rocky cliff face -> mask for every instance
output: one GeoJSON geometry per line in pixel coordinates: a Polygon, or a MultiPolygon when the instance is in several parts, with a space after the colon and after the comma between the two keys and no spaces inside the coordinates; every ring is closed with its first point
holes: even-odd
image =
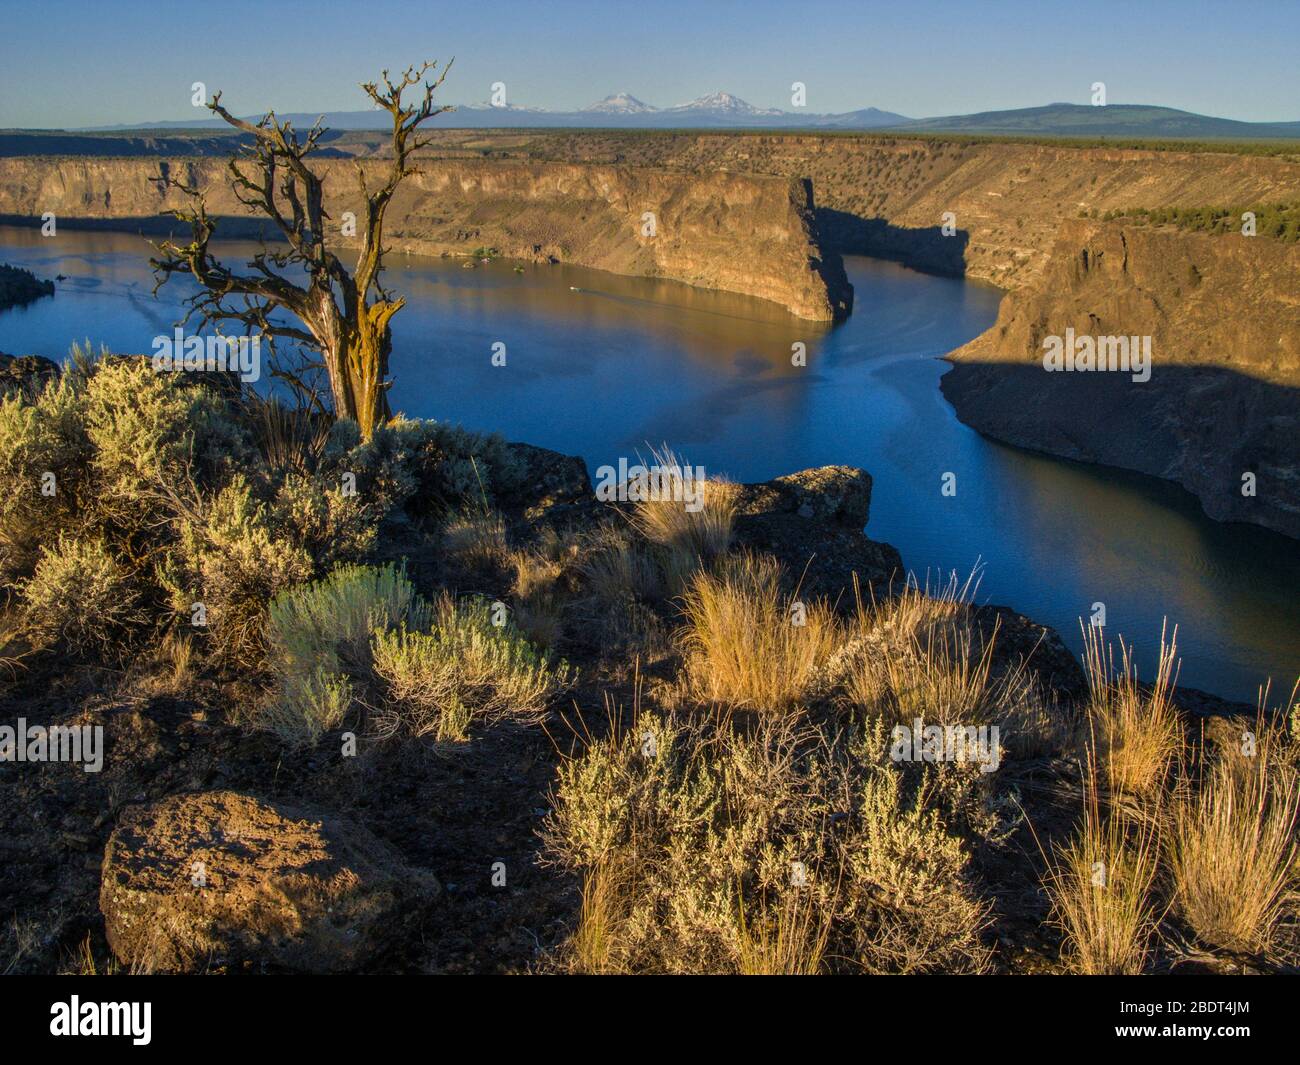
{"type": "MultiPolygon", "coordinates": [[[[822,242],[842,252],[895,258],[919,269],[980,279],[1008,289],[1034,283],[1047,266],[1060,226],[1086,210],[1100,215],[1110,210],[1271,202],[1300,198],[1300,163],[1296,159],[1224,153],[1070,146],[978,140],[897,138],[886,136],[686,133],[639,136],[613,132],[540,132],[524,141],[488,140],[479,132],[473,143],[531,157],[591,161],[618,160],[641,165],[696,170],[726,170],[807,178],[813,185],[822,242]],[[951,213],[954,233],[943,235],[944,213],[951,213]]],[[[434,150],[450,153],[464,149],[453,131],[444,130],[434,150]]]]}
{"type": "MultiPolygon", "coordinates": [[[[1131,468],[1175,480],[1196,493],[1212,517],[1255,522],[1300,537],[1300,474],[1297,461],[1299,249],[1263,238],[1219,237],[1085,220],[1080,212],[1283,201],[1300,199],[1300,165],[1294,158],[934,139],[803,135],[645,134],[559,131],[528,133],[442,130],[390,211],[389,237],[395,250],[457,255],[490,246],[511,257],[555,259],[632,275],[667,278],[768,299],[807,319],[828,320],[848,313],[852,297],[837,254],[853,252],[894,258],[920,269],[987,280],[1008,289],[996,327],[958,353],[943,388],[964,420],[987,434],[1063,456],[1131,468]],[[1041,367],[1041,339],[1070,327],[1080,334],[1153,337],[1153,379],[1141,384],[1117,374],[1047,374],[1041,367]],[[1254,495],[1242,493],[1246,474],[1254,475],[1254,495]],[[647,211],[654,216],[654,236],[644,232],[647,211]]],[[[155,180],[158,158],[0,158],[0,214],[33,218],[50,209],[67,217],[140,225],[178,204],[155,180]]],[[[176,174],[211,191],[211,210],[248,229],[242,207],[228,194],[217,158],[165,160],[176,174]]],[[[352,160],[324,160],[332,218],[357,207],[352,160]]]]}
{"type": "MultiPolygon", "coordinates": [[[[439,160],[423,163],[423,172],[406,181],[389,210],[388,243],[394,250],[433,255],[465,255],[480,247],[493,247],[507,257],[557,260],[624,274],[664,278],[774,301],[801,318],[828,321],[848,313],[853,295],[837,257],[824,255],[818,245],[810,185],[803,180],[718,172],[695,174],[616,166],[439,160]]],[[[220,231],[230,235],[252,232],[248,213],[229,191],[220,159],[95,158],[0,158],[0,215],[38,220],[48,210],[63,218],[137,224],[154,223],[184,197],[154,180],[160,167],[206,192],[209,212],[229,219],[220,231]]],[[[344,212],[360,210],[353,161],[322,159],[328,209],[344,246],[350,242],[343,232],[344,212]]],[[[383,163],[363,160],[368,178],[376,184],[383,163]]]]}
{"type": "Polygon", "coordinates": [[[1253,522],[1300,538],[1300,247],[1260,237],[1222,236],[1076,220],[1064,224],[1037,282],[1006,295],[995,327],[953,354],[954,368],[942,379],[943,388],[962,420],[993,437],[1058,455],[1132,469],[1177,481],[1196,495],[1212,518],[1253,522]],[[1151,380],[1142,383],[1121,372],[1049,372],[1043,367],[1044,338],[1064,335],[1068,328],[1082,336],[1151,336],[1151,380]]]}

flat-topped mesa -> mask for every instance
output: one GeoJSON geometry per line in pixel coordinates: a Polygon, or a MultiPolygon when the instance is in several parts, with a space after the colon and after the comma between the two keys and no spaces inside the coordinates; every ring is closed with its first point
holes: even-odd
{"type": "Polygon", "coordinates": [[[954,368],[942,378],[942,389],[963,421],[989,436],[1056,455],[1141,471],[1177,482],[1195,494],[1210,517],[1258,524],[1300,538],[1300,308],[1295,283],[1300,274],[1300,245],[1259,236],[1213,235],[1170,228],[1076,219],[1063,223],[1043,273],[1033,283],[1007,293],[993,328],[952,354],[954,368]],[[1149,380],[1130,372],[1047,372],[1045,340],[1072,338],[1136,338],[1150,345],[1149,380]]]}
{"type": "MultiPolygon", "coordinates": [[[[804,179],[716,171],[698,173],[612,165],[470,160],[428,160],[401,186],[389,210],[384,241],[392,250],[431,255],[467,255],[479,248],[492,248],[505,257],[570,263],[626,275],[666,279],[775,302],[800,318],[828,322],[849,314],[853,294],[838,256],[819,247],[811,185],[804,179]]],[[[169,210],[183,205],[183,194],[155,179],[161,169],[206,193],[209,214],[220,219],[218,236],[248,236],[263,226],[230,192],[221,158],[0,158],[0,219],[35,222],[47,211],[60,218],[128,228],[158,226],[169,210]]],[[[384,161],[321,158],[316,164],[325,178],[327,211],[338,226],[340,246],[356,242],[343,230],[344,213],[361,209],[355,166],[379,173],[384,161]]]]}

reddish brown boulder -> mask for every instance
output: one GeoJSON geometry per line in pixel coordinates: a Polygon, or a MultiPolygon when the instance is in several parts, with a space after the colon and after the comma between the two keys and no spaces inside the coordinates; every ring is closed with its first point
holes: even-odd
{"type": "Polygon", "coordinates": [[[390,954],[417,930],[424,907],[441,891],[432,874],[409,867],[393,848],[347,819],[224,791],[171,796],[151,805],[128,807],[108,842],[103,863],[100,900],[109,945],[122,963],[148,971],[205,971],[246,967],[311,972],[354,971],[390,954]]]}

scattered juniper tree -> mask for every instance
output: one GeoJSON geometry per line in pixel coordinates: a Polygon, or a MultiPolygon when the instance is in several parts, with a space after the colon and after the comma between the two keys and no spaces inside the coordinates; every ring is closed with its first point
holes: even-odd
{"type": "MultiPolygon", "coordinates": [[[[230,125],[250,136],[246,145],[227,163],[228,178],[239,202],[270,220],[287,247],[272,251],[264,244],[239,273],[218,259],[209,248],[217,224],[208,214],[202,191],[162,171],[159,181],[186,193],[191,205],[171,213],[192,228],[188,244],[170,238],[154,245],[159,255],[151,260],[159,287],[175,274],[190,274],[201,287],[188,301],[188,317],[198,314],[200,327],[227,322],[241,323],[247,335],[258,331],[272,346],[278,337],[318,354],[327,376],[336,417],[355,419],[365,440],[390,416],[387,397],[392,318],[405,302],[382,287],[383,229],[386,210],[400,182],[417,171],[412,158],[428,141],[416,132],[423,122],[452,108],[433,104],[434,94],[445,80],[450,64],[434,79],[435,61],[409,68],[394,82],[385,69],[380,81],[361,85],[373,102],[392,117],[391,156],[383,184],[372,189],[360,164],[356,166],[364,208],[356,223],[361,245],[356,266],[350,273],[329,244],[322,178],[307,163],[325,131],[319,118],[304,137],[270,111],[257,124],[235,117],[222,104],[219,91],[206,106],[230,125]],[[404,92],[419,84],[423,91],[404,104],[404,92]],[[286,311],[298,324],[287,324],[275,311],[286,311]]],[[[276,373],[301,385],[301,377],[281,365],[276,373]]]]}

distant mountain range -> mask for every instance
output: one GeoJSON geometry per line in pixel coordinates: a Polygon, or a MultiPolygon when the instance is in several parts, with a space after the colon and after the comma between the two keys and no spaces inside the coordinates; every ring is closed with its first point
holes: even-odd
{"type": "MultiPolygon", "coordinates": [[[[817,113],[758,108],[727,92],[714,92],[682,105],[657,108],[626,92],[619,92],[577,111],[567,112],[520,106],[462,105],[440,119],[439,125],[454,128],[523,128],[732,129],[895,130],[910,132],[966,132],[971,134],[1148,138],[1233,139],[1300,138],[1300,122],[1255,123],[1205,116],[1166,107],[1126,104],[1097,106],[1056,103],[1041,107],[917,119],[871,107],[843,113],[817,113]]],[[[337,130],[370,130],[386,128],[390,120],[383,111],[329,111],[322,116],[306,113],[279,114],[303,129],[321,117],[326,127],[337,130]]],[[[86,132],[175,129],[226,129],[219,119],[100,126],[86,132]]]]}
{"type": "MultiPolygon", "coordinates": [[[[835,127],[863,129],[906,124],[910,121],[906,116],[870,108],[844,114],[819,114],[758,108],[729,93],[718,91],[677,106],[657,108],[625,92],[613,94],[578,111],[566,112],[516,105],[495,106],[488,104],[458,105],[453,112],[442,117],[439,124],[455,128],[510,128],[567,127],[635,128],[812,128],[835,127]]],[[[381,111],[326,112],[322,119],[328,128],[363,130],[387,128],[391,120],[381,111]]],[[[148,129],[204,129],[227,128],[219,118],[97,127],[83,132],[102,132],[148,129]]],[[[319,116],[306,113],[278,114],[300,127],[310,126],[319,116]]]]}
{"type": "Polygon", "coordinates": [[[1300,122],[1254,123],[1206,116],[1171,108],[1145,105],[1117,105],[1099,106],[1056,103],[1041,107],[914,120],[905,124],[911,131],[957,132],[1067,136],[1103,136],[1145,138],[1221,138],[1246,139],[1300,138],[1300,122]]]}

